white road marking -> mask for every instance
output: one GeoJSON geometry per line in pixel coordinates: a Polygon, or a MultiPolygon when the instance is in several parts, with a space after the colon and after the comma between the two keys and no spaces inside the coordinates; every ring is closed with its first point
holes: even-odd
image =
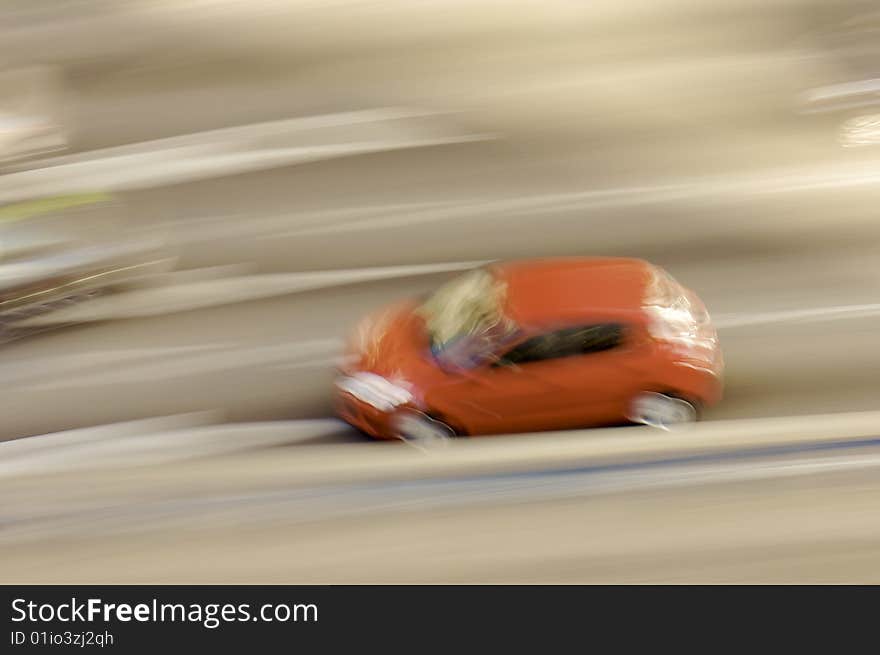
{"type": "Polygon", "coordinates": [[[820,322],[868,317],[880,315],[880,303],[847,305],[809,308],[800,310],[789,310],[774,312],[749,313],[747,312],[713,316],[713,323],[719,329],[726,329],[776,323],[793,322],[820,322]]]}
{"type": "Polygon", "coordinates": [[[869,187],[880,187],[880,161],[843,166],[772,170],[756,174],[738,174],[691,179],[671,184],[641,185],[552,194],[542,194],[505,198],[489,198],[458,202],[423,203],[409,210],[405,207],[388,206],[384,212],[375,206],[359,213],[355,208],[346,215],[342,209],[337,214],[339,219],[322,225],[310,224],[293,227],[271,237],[291,237],[316,234],[330,234],[408,226],[427,223],[491,217],[516,218],[534,218],[550,213],[580,213],[587,210],[618,207],[634,207],[683,201],[712,200],[734,197],[772,195],[808,190],[869,187]]]}
{"type": "Polygon", "coordinates": [[[175,239],[182,243],[195,243],[240,237],[273,238],[301,234],[305,230],[313,229],[318,233],[323,228],[331,228],[337,225],[353,224],[358,225],[365,221],[378,220],[392,216],[414,215],[421,211],[457,207],[458,202],[441,202],[402,203],[307,211],[271,216],[256,216],[249,214],[240,214],[193,218],[165,224],[166,228],[174,231],[175,239]]]}
{"type": "Polygon", "coordinates": [[[189,147],[214,149],[233,148],[266,139],[273,143],[280,136],[288,136],[323,129],[419,118],[443,116],[446,112],[395,107],[306,116],[227,127],[107,148],[70,155],[36,160],[21,164],[19,168],[31,170],[42,169],[77,163],[86,163],[128,155],[153,154],[167,150],[177,150],[189,147]]]}
{"type": "Polygon", "coordinates": [[[89,445],[108,440],[128,439],[132,437],[185,429],[219,423],[223,418],[222,412],[205,411],[192,413],[148,418],[71,430],[0,442],[0,462],[19,457],[28,457],[47,452],[57,453],[69,447],[89,445]]]}
{"type": "Polygon", "coordinates": [[[63,433],[0,443],[0,477],[43,474],[64,471],[114,469],[118,467],[154,465],[192,458],[214,456],[265,447],[292,444],[333,436],[353,431],[341,421],[334,419],[324,419],[212,425],[187,424],[179,418],[176,423],[168,421],[166,425],[153,425],[155,432],[144,432],[141,425],[125,433],[125,425],[105,426],[104,433],[99,434],[100,428],[82,431],[85,436],[77,439],[63,433]],[[118,438],[107,438],[106,429],[118,429],[118,438]]]}

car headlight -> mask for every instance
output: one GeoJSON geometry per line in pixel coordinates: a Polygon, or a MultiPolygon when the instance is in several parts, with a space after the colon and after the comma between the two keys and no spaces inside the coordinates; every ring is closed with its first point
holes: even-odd
{"type": "Polygon", "coordinates": [[[391,382],[385,378],[376,374],[365,372],[359,372],[352,375],[339,378],[336,382],[337,388],[357,398],[382,411],[391,411],[396,407],[412,401],[413,397],[411,392],[402,386],[391,382]]]}

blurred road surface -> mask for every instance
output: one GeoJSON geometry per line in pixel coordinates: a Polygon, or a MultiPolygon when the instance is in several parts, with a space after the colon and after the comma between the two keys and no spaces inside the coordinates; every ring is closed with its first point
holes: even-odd
{"type": "Polygon", "coordinates": [[[322,583],[360,582],[681,583],[862,583],[875,581],[878,561],[877,475],[880,459],[874,414],[859,416],[836,415],[741,425],[716,423],[663,436],[643,428],[474,440],[431,454],[392,444],[268,446],[245,455],[153,465],[115,466],[94,457],[82,471],[47,473],[42,463],[4,475],[4,497],[10,509],[0,542],[4,554],[0,572],[5,581],[53,582],[322,583]]]}

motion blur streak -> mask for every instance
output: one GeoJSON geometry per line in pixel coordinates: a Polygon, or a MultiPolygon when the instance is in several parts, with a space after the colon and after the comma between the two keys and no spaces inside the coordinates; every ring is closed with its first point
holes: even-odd
{"type": "Polygon", "coordinates": [[[487,138],[479,135],[433,135],[397,124],[422,114],[415,112],[379,111],[276,122],[204,133],[96,152],[88,155],[33,162],[30,170],[7,174],[0,179],[0,202],[11,202],[41,194],[74,193],[98,188],[116,191],[147,188],[296,164],[381,151],[465,142],[487,138]],[[314,142],[316,132],[324,142],[310,145],[297,145],[297,141],[314,142]]]}
{"type": "Polygon", "coordinates": [[[472,268],[481,262],[466,262],[417,266],[381,267],[369,269],[262,275],[204,280],[130,292],[121,296],[98,299],[82,305],[74,306],[20,322],[23,326],[71,323],[141,317],[260,299],[335,286],[373,280],[421,275],[472,268]]]}
{"type": "Polygon", "coordinates": [[[877,475],[880,383],[880,155],[877,132],[880,49],[869,4],[858,0],[649,0],[290,1],[19,0],[0,8],[0,239],[0,580],[11,582],[880,582],[880,486],[877,475]],[[421,296],[459,272],[488,261],[566,255],[642,257],[658,264],[701,297],[717,325],[725,362],[725,398],[698,426],[661,433],[637,427],[464,440],[441,450],[369,442],[333,417],[331,386],[350,329],[359,318],[392,301],[421,296]]]}

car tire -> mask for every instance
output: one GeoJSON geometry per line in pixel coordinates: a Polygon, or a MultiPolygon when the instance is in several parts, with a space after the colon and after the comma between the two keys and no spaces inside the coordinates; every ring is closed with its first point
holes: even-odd
{"type": "Polygon", "coordinates": [[[421,412],[409,411],[400,414],[395,421],[395,436],[404,442],[414,445],[428,447],[435,447],[447,445],[456,435],[455,431],[448,425],[421,412]]]}
{"type": "Polygon", "coordinates": [[[651,392],[644,392],[635,397],[631,403],[628,418],[631,422],[666,429],[673,425],[697,422],[699,416],[697,405],[685,399],[666,394],[651,392]]]}

